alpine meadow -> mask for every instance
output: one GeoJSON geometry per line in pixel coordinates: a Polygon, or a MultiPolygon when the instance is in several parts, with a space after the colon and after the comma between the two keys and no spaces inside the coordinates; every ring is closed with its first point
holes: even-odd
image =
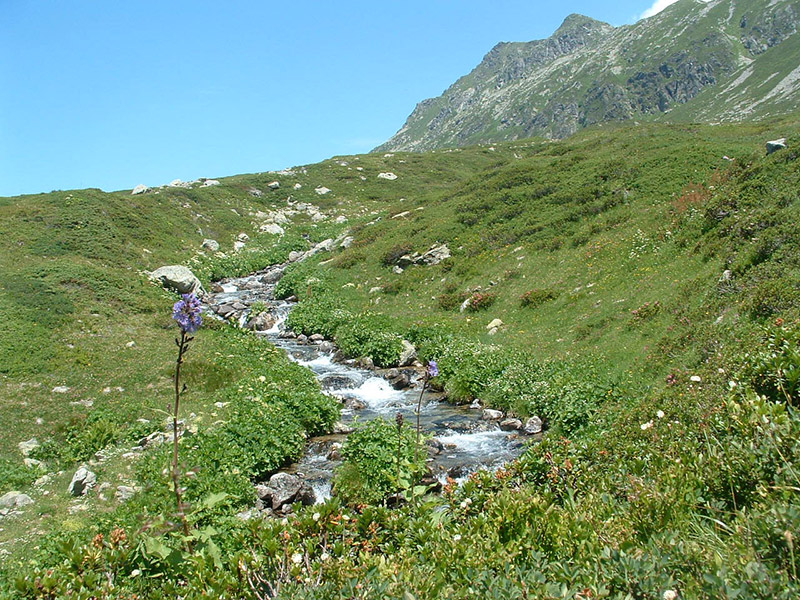
{"type": "Polygon", "coordinates": [[[575,14],[548,40],[500,44],[440,97],[421,102],[395,136],[374,150],[287,169],[108,192],[88,188],[0,199],[0,598],[17,599],[569,599],[793,599],[800,591],[800,351],[800,2],[788,0],[679,0],[655,16],[619,28],[575,14]]]}

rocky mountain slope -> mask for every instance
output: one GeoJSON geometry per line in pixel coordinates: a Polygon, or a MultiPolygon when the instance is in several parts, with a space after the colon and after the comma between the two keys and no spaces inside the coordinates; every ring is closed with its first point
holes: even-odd
{"type": "Polygon", "coordinates": [[[524,43],[499,43],[472,72],[458,80],[440,96],[420,102],[399,132],[375,151],[399,150],[414,151],[533,137],[564,138],[585,127],[610,121],[643,120],[716,122],[749,120],[790,112],[800,107],[800,38],[797,34],[800,3],[796,0],[680,0],[661,13],[630,26],[615,27],[580,15],[570,15],[550,38],[524,43]]]}

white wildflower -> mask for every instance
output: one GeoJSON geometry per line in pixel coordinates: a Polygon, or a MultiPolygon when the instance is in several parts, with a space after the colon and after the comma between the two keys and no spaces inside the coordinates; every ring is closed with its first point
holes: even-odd
{"type": "Polygon", "coordinates": [[[462,538],[463,537],[459,534],[455,534],[453,537],[453,541],[455,542],[459,542],[462,538]]]}
{"type": "Polygon", "coordinates": [[[699,383],[702,381],[701,377],[697,375],[694,375],[690,377],[690,381],[694,382],[699,383]]]}
{"type": "Polygon", "coordinates": [[[645,431],[653,427],[653,422],[652,420],[645,423],[642,423],[640,426],[641,430],[645,431]]]}
{"type": "Polygon", "coordinates": [[[657,418],[661,419],[664,418],[665,414],[663,410],[659,410],[656,414],[657,418]]]}
{"type": "Polygon", "coordinates": [[[666,590],[663,594],[663,600],[676,600],[678,599],[678,595],[677,591],[673,590],[666,590]]]}
{"type": "Polygon", "coordinates": [[[731,379],[728,383],[730,390],[734,390],[737,386],[737,382],[732,380],[731,379]]]}
{"type": "Polygon", "coordinates": [[[312,517],[312,518],[315,522],[319,520],[321,516],[319,512],[315,512],[312,517]]]}
{"type": "Polygon", "coordinates": [[[301,563],[303,559],[303,555],[300,553],[294,553],[291,558],[292,562],[296,564],[300,564],[301,563]]]}

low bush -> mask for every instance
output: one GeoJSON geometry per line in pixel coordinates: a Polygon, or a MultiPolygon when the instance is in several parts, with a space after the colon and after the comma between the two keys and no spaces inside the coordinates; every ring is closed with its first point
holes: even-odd
{"type": "Polygon", "coordinates": [[[346,355],[352,357],[369,356],[377,366],[386,367],[397,365],[403,350],[402,337],[393,331],[391,321],[384,316],[371,313],[363,313],[337,327],[335,337],[335,342],[346,355]]]}
{"type": "Polygon", "coordinates": [[[522,307],[535,308],[551,300],[555,299],[558,295],[554,290],[548,289],[535,289],[524,292],[520,297],[520,304],[522,307]]]}
{"type": "Polygon", "coordinates": [[[466,306],[466,310],[473,312],[477,312],[485,309],[491,306],[495,301],[497,297],[493,292],[475,292],[469,296],[467,305],[466,306]]]}

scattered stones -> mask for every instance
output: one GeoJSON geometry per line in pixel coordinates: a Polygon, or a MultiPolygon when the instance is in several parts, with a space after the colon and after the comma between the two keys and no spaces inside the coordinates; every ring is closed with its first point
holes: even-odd
{"type": "Polygon", "coordinates": [[[766,142],[766,151],[767,155],[771,154],[779,150],[786,149],[786,138],[781,138],[766,142]]]}
{"type": "Polygon", "coordinates": [[[526,422],[523,430],[526,434],[531,435],[535,435],[541,433],[543,429],[543,423],[541,418],[537,416],[534,416],[529,418],[526,422]]]}
{"type": "Polygon", "coordinates": [[[325,195],[331,192],[332,190],[324,186],[320,186],[314,189],[314,191],[319,195],[325,195]]]}
{"type": "Polygon", "coordinates": [[[219,251],[220,247],[219,243],[213,239],[204,239],[202,243],[202,247],[212,252],[216,252],[219,251]]]}
{"type": "Polygon", "coordinates": [[[96,474],[91,471],[86,466],[81,466],[74,474],[70,484],[68,490],[71,495],[76,497],[86,495],[91,488],[96,484],[96,474]]]}
{"type": "Polygon", "coordinates": [[[143,184],[140,184],[133,188],[133,189],[131,193],[133,195],[137,195],[145,193],[151,190],[150,189],[149,187],[143,184]]]}
{"type": "Polygon", "coordinates": [[[268,184],[269,189],[274,190],[276,190],[280,188],[280,182],[278,181],[273,181],[268,184]]]}
{"type": "Polygon", "coordinates": [[[181,294],[195,293],[201,296],[206,294],[200,281],[192,272],[189,268],[181,265],[162,266],[149,274],[150,279],[157,282],[166,288],[171,289],[181,294]]]}
{"type": "Polygon", "coordinates": [[[57,393],[61,394],[68,393],[71,389],[67,386],[60,385],[62,386],[57,386],[52,389],[51,392],[53,393],[57,393]]]}
{"type": "Polygon", "coordinates": [[[18,443],[18,447],[24,457],[28,457],[32,451],[40,446],[40,444],[36,438],[32,438],[29,440],[18,443]]]}
{"type": "Polygon", "coordinates": [[[33,504],[34,500],[28,495],[18,491],[9,491],[0,498],[0,508],[10,509],[22,507],[33,504]]]}
{"type": "Polygon", "coordinates": [[[245,248],[245,242],[236,240],[233,244],[233,248],[234,252],[238,252],[245,248]]]}
{"type": "Polygon", "coordinates": [[[523,428],[523,424],[521,420],[516,418],[508,418],[500,421],[500,428],[505,431],[515,431],[519,430],[523,428]]]}
{"type": "Polygon", "coordinates": [[[497,421],[503,418],[503,414],[500,410],[488,409],[484,409],[481,418],[482,420],[491,421],[497,421]]]}
{"type": "Polygon", "coordinates": [[[203,183],[201,187],[209,187],[221,185],[219,181],[214,179],[206,179],[203,183]]]}
{"type": "Polygon", "coordinates": [[[119,502],[124,502],[130,499],[135,493],[135,488],[128,486],[120,485],[116,488],[115,497],[119,502]]]}
{"type": "Polygon", "coordinates": [[[395,180],[399,177],[397,175],[391,172],[381,172],[383,173],[379,173],[377,177],[382,179],[391,180],[395,180]]]}

